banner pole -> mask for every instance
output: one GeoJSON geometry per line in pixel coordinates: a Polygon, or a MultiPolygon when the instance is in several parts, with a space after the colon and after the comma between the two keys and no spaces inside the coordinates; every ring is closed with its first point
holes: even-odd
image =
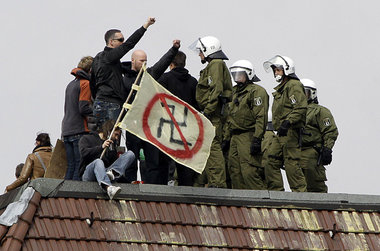
{"type": "MultiPolygon", "coordinates": [[[[131,87],[131,89],[125,102],[123,103],[127,103],[131,97],[132,95],[133,89],[133,85],[137,84],[138,81],[143,71],[145,71],[146,63],[145,61],[143,64],[143,65],[140,70],[137,76],[135,81],[131,87]]],[[[111,132],[109,136],[108,135],[108,140],[110,140],[124,112],[124,107],[122,107],[122,108],[111,132]]],[[[103,158],[106,151],[108,147],[104,148],[100,157],[101,160],[103,158]]]]}

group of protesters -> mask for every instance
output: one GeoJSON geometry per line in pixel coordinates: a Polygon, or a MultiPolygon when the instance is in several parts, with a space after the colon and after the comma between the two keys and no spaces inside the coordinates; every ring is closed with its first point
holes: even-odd
{"type": "MultiPolygon", "coordinates": [[[[180,40],[173,40],[171,48],[152,66],[145,69],[149,74],[170,92],[196,109],[211,122],[215,130],[215,136],[212,141],[209,156],[203,172],[199,174],[188,167],[175,162],[151,143],[143,140],[131,133],[122,131],[117,123],[124,111],[123,105],[127,99],[134,100],[133,85],[138,79],[140,70],[147,61],[147,53],[141,50],[133,50],[130,61],[121,62],[121,58],[135,47],[149,27],[155,23],[155,18],[150,18],[126,40],[121,31],[116,29],[108,30],[104,35],[106,47],[94,57],[88,56],[81,59],[77,67],[70,72],[76,78],[68,84],[65,94],[64,117],[62,123],[62,137],[65,147],[67,159],[67,170],[65,179],[70,180],[97,181],[111,199],[122,190],[113,182],[135,183],[138,179],[138,163],[140,163],[141,180],[147,184],[152,184],[242,189],[269,190],[284,191],[281,169],[285,170],[291,190],[295,192],[327,192],[325,166],[332,162],[332,149],[338,136],[338,131],[333,117],[328,109],[318,104],[316,84],[310,79],[299,79],[295,72],[294,61],[289,57],[278,55],[264,62],[265,71],[272,72],[278,85],[274,88],[272,110],[269,112],[269,97],[265,89],[257,83],[261,81],[256,74],[252,64],[249,60],[237,60],[229,69],[224,61],[229,59],[222,49],[220,41],[216,37],[208,36],[197,39],[189,48],[195,51],[206,66],[201,72],[198,80],[191,76],[186,68],[186,54],[179,50],[181,44],[180,40]],[[125,147],[121,147],[121,137],[125,137],[125,147]]],[[[36,147],[28,157],[19,178],[5,190],[11,190],[34,178],[42,177],[52,152],[49,135],[39,135],[36,140],[36,147]]]]}

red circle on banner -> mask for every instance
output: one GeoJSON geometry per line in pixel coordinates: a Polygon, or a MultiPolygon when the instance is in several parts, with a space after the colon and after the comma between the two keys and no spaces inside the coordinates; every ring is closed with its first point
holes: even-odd
{"type": "MultiPolygon", "coordinates": [[[[204,129],[203,122],[197,111],[183,101],[174,96],[164,93],[157,93],[149,102],[143,114],[142,125],[143,123],[143,130],[148,140],[167,153],[177,158],[186,159],[192,158],[200,149],[203,143],[204,137],[204,129]],[[187,107],[190,112],[195,116],[199,130],[199,134],[193,148],[189,149],[186,142],[184,142],[185,150],[178,150],[172,149],[166,146],[159,142],[157,138],[153,136],[150,128],[148,123],[148,119],[150,115],[152,109],[155,104],[161,100],[165,100],[168,99],[187,107]]],[[[176,127],[180,134],[182,133],[178,127],[176,127]]]]}

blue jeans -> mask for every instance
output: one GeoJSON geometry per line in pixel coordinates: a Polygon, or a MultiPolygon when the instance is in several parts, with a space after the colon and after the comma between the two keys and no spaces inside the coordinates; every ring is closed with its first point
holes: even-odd
{"type": "Polygon", "coordinates": [[[102,126],[106,120],[114,120],[116,121],[120,113],[122,108],[119,104],[115,103],[108,102],[104,101],[96,100],[94,101],[93,110],[93,114],[96,120],[97,120],[97,125],[99,129],[102,126]]]}
{"type": "Polygon", "coordinates": [[[66,174],[64,179],[67,180],[80,180],[79,174],[80,162],[80,154],[79,150],[78,143],[83,134],[76,134],[78,135],[65,136],[63,139],[65,147],[66,154],[67,160],[67,169],[66,174]]]}
{"type": "Polygon", "coordinates": [[[112,170],[117,173],[116,177],[124,175],[126,169],[134,162],[135,156],[132,151],[127,151],[118,158],[112,165],[105,169],[104,163],[101,159],[97,159],[87,165],[82,178],[83,181],[98,181],[99,185],[104,184],[110,187],[111,183],[109,178],[106,173],[107,171],[112,170]]]}

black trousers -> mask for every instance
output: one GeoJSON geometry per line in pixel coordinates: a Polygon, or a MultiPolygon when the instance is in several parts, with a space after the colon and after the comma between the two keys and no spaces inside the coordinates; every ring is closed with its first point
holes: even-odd
{"type": "Polygon", "coordinates": [[[141,168],[141,177],[142,181],[146,184],[158,184],[167,185],[168,181],[168,165],[162,161],[160,163],[160,150],[150,143],[143,140],[128,132],[126,132],[126,143],[128,150],[130,150],[135,154],[136,158],[134,162],[131,167],[127,169],[125,175],[127,182],[131,182],[137,179],[137,160],[140,155],[140,149],[144,149],[145,161],[145,168],[141,168]]]}
{"type": "Polygon", "coordinates": [[[176,162],[164,153],[160,151],[159,161],[161,166],[167,166],[171,169],[169,169],[169,177],[173,178],[174,172],[176,168],[177,171],[177,176],[178,186],[193,186],[194,180],[196,176],[196,172],[189,168],[183,165],[176,162]]]}

